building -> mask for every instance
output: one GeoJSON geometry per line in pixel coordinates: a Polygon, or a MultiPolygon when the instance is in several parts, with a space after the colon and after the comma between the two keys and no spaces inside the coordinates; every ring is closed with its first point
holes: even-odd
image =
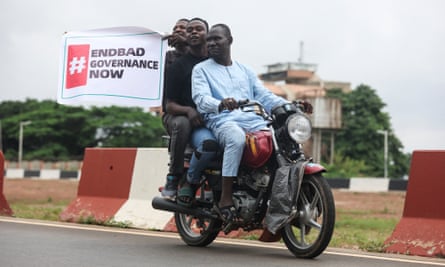
{"type": "Polygon", "coordinates": [[[335,132],[341,129],[341,104],[339,100],[325,97],[328,90],[335,89],[340,89],[344,92],[351,92],[350,82],[324,81],[316,74],[317,65],[299,62],[286,62],[267,65],[267,72],[258,76],[264,83],[265,87],[277,95],[281,96],[289,100],[304,99],[312,103],[315,112],[310,116],[312,121],[313,129],[312,139],[304,146],[305,152],[313,157],[316,162],[320,162],[324,158],[328,158],[329,163],[333,162],[335,138],[335,132]]]}

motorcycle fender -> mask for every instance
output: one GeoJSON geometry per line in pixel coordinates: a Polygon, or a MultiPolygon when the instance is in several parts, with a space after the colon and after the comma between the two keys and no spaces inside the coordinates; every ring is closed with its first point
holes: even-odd
{"type": "Polygon", "coordinates": [[[313,174],[321,172],[325,172],[327,170],[321,165],[316,163],[310,162],[305,165],[304,174],[313,174]]]}

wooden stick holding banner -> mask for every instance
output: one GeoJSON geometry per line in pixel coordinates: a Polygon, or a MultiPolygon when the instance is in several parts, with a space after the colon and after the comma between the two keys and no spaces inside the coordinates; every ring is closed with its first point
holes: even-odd
{"type": "Polygon", "coordinates": [[[111,104],[116,105],[148,107],[160,106],[162,101],[163,87],[164,60],[167,49],[167,40],[163,38],[163,34],[149,29],[137,27],[120,27],[65,33],[62,39],[59,75],[58,95],[57,99],[58,103],[70,105],[95,104],[111,104]]]}

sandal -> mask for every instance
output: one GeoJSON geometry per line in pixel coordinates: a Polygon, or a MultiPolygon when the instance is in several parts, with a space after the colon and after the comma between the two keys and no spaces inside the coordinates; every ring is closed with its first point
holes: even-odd
{"type": "Polygon", "coordinates": [[[219,215],[224,222],[228,224],[234,221],[236,217],[237,213],[236,209],[234,205],[231,205],[223,207],[218,207],[218,205],[215,205],[215,210],[219,215]]]}
{"type": "Polygon", "coordinates": [[[196,190],[196,186],[186,183],[179,189],[176,199],[178,204],[182,205],[183,206],[189,207],[191,206],[193,201],[195,198],[196,190]]]}

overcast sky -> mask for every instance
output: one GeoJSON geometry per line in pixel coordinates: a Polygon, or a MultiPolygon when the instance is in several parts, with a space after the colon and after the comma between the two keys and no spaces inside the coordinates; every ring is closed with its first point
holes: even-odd
{"type": "Polygon", "coordinates": [[[161,1],[139,0],[118,1],[114,0],[99,1],[85,0],[70,1],[64,0],[1,0],[0,5],[0,100],[51,99],[56,101],[61,37],[64,32],[121,26],[140,26],[163,32],[169,32],[178,18],[202,17],[211,24],[226,23],[231,27],[234,40],[232,51],[233,58],[253,68],[258,74],[265,71],[265,65],[281,62],[298,61],[300,40],[304,42],[304,62],[319,64],[317,73],[322,79],[350,82],[354,88],[360,84],[370,85],[387,105],[384,111],[390,113],[392,126],[396,135],[403,143],[405,152],[423,149],[445,149],[445,102],[445,30],[445,0],[375,0],[371,1],[341,0],[314,0],[310,1],[294,0],[229,0],[213,1],[207,0],[193,1],[165,0],[161,1]]]}

